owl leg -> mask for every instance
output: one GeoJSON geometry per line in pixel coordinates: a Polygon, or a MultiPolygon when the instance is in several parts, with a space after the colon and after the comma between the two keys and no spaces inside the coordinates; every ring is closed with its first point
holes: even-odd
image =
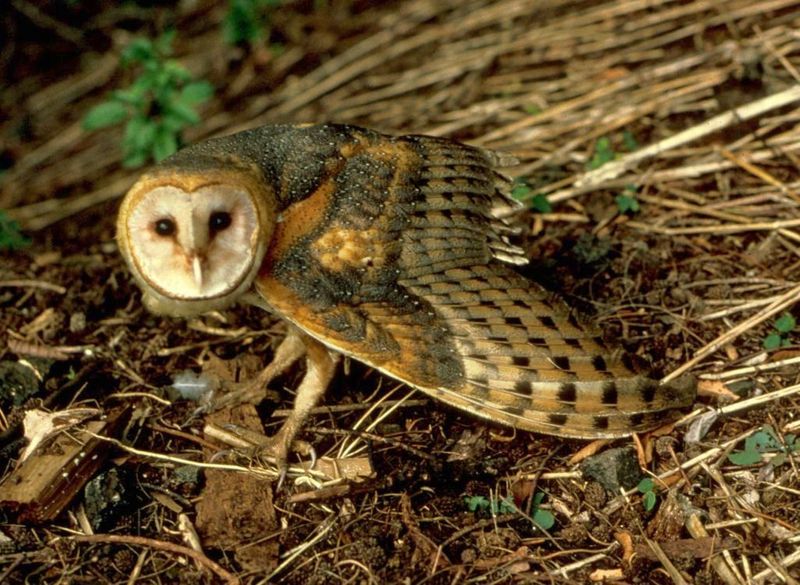
{"type": "Polygon", "coordinates": [[[284,372],[306,353],[306,345],[304,341],[305,336],[292,326],[285,337],[276,350],[272,361],[259,373],[257,377],[234,390],[215,399],[207,410],[215,410],[247,403],[252,404],[259,404],[266,396],[266,388],[273,379],[284,372]]]}
{"type": "Polygon", "coordinates": [[[285,470],[288,457],[296,436],[301,429],[311,411],[317,404],[327,389],[335,372],[336,366],[340,358],[338,354],[333,353],[325,346],[308,336],[297,333],[305,347],[306,357],[306,373],[297,389],[293,410],[286,419],[278,432],[271,437],[261,439],[258,443],[261,451],[274,457],[280,470],[285,470]]]}

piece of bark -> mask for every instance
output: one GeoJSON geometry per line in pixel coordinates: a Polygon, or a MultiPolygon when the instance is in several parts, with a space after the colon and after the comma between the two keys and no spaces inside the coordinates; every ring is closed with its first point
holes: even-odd
{"type": "MultiPolygon", "coordinates": [[[[210,469],[205,471],[205,484],[197,509],[196,526],[205,548],[216,548],[232,552],[242,567],[249,571],[269,573],[277,566],[279,547],[277,539],[267,537],[277,531],[277,519],[273,503],[271,482],[250,474],[210,469]]],[[[261,424],[255,408],[248,404],[208,415],[206,421],[221,426],[231,423],[241,427],[260,431],[261,424]]],[[[206,459],[214,454],[206,450],[206,459]]]]}
{"type": "Polygon", "coordinates": [[[647,524],[647,535],[652,539],[661,543],[678,540],[684,530],[685,518],[685,496],[679,494],[673,489],[662,492],[663,496],[663,500],[652,520],[647,524]]]}
{"type": "Polygon", "coordinates": [[[74,428],[46,442],[7,476],[0,486],[0,508],[15,514],[18,522],[31,523],[42,523],[54,520],[102,465],[114,444],[93,436],[114,437],[123,426],[128,417],[129,409],[123,408],[111,412],[104,420],[89,421],[81,428],[74,428]]]}
{"type": "MultiPolygon", "coordinates": [[[[708,537],[681,539],[659,542],[660,547],[669,558],[674,560],[682,558],[687,559],[705,559],[724,550],[730,550],[739,547],[738,543],[733,538],[726,538],[722,539],[708,536],[708,537]]],[[[655,561],[659,559],[647,543],[638,543],[634,547],[636,556],[655,561]]]]}

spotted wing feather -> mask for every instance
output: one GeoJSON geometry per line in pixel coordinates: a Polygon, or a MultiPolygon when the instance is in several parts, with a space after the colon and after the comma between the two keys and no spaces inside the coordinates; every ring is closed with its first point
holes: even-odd
{"type": "Polygon", "coordinates": [[[614,437],[656,426],[693,401],[693,387],[664,386],[632,372],[621,356],[608,351],[594,330],[580,323],[560,301],[514,272],[504,263],[525,263],[524,253],[508,239],[516,229],[506,218],[516,205],[505,195],[509,182],[496,169],[512,161],[501,155],[435,138],[415,136],[393,138],[350,127],[337,127],[339,151],[309,193],[284,209],[256,285],[259,292],[277,312],[326,344],[446,402],[492,420],[535,431],[574,437],[614,437]]]}

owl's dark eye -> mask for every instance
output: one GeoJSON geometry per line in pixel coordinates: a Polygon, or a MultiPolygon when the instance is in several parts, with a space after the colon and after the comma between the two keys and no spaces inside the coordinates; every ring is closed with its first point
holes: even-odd
{"type": "Polygon", "coordinates": [[[219,232],[224,230],[230,226],[232,220],[231,216],[228,212],[218,211],[211,214],[209,220],[209,228],[211,232],[219,232]]]}
{"type": "Polygon", "coordinates": [[[171,219],[167,218],[162,218],[155,223],[155,232],[159,235],[165,237],[173,236],[176,231],[176,226],[175,222],[171,219]]]}

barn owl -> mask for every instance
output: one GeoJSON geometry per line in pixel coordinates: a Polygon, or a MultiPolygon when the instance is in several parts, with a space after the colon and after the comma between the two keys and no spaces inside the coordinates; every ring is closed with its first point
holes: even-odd
{"type": "Polygon", "coordinates": [[[289,333],[262,374],[239,393],[249,400],[261,400],[269,381],[305,355],[306,373],[298,387],[293,413],[263,447],[284,465],[293,440],[332,379],[339,355],[348,355],[443,402],[494,422],[541,433],[578,438],[618,437],[653,428],[671,419],[694,400],[693,383],[665,385],[632,372],[623,354],[607,349],[597,333],[551,294],[515,272],[511,265],[526,263],[525,253],[510,240],[515,228],[505,219],[516,204],[507,194],[509,182],[498,170],[515,162],[512,157],[439,138],[416,135],[393,137],[359,127],[328,124],[265,126],[187,147],[144,174],[125,196],[118,218],[118,245],[151,311],[187,317],[242,302],[257,304],[290,323],[289,333]]]}

